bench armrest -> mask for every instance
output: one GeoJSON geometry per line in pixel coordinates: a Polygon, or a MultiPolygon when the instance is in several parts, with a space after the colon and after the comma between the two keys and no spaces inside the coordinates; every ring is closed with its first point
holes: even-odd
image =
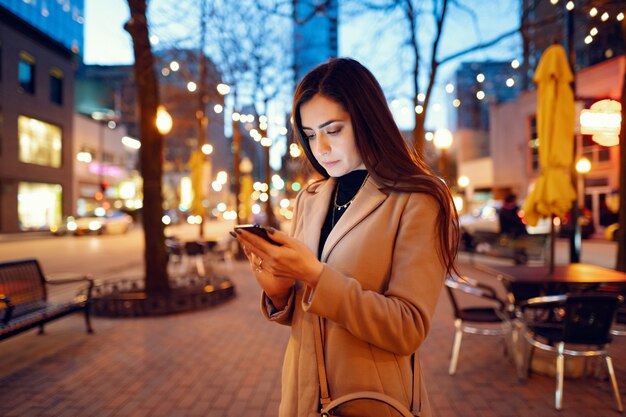
{"type": "Polygon", "coordinates": [[[63,278],[58,278],[58,279],[46,277],[45,280],[46,284],[61,285],[82,282],[88,282],[87,290],[86,293],[87,297],[87,301],[91,301],[91,296],[92,290],[94,286],[94,281],[93,277],[89,274],[85,275],[73,277],[63,278]]]}
{"type": "Polygon", "coordinates": [[[5,324],[9,322],[11,318],[14,307],[12,303],[11,302],[10,297],[3,294],[0,294],[0,302],[3,302],[6,306],[4,316],[1,321],[5,324]]]}
{"type": "Polygon", "coordinates": [[[45,282],[48,284],[58,285],[74,283],[84,281],[93,283],[93,278],[89,275],[82,275],[80,276],[64,278],[57,278],[45,277],[45,282]]]}

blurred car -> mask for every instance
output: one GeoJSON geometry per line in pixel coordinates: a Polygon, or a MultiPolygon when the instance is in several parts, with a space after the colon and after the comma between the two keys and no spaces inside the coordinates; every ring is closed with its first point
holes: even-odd
{"type": "Polygon", "coordinates": [[[618,240],[619,224],[620,223],[613,223],[605,228],[604,232],[604,236],[606,240],[618,241],[616,240],[618,240]]]}
{"type": "Polygon", "coordinates": [[[91,213],[85,216],[68,216],[65,220],[63,224],[51,227],[51,232],[56,235],[63,235],[67,233],[71,233],[77,236],[87,234],[123,234],[127,232],[133,224],[133,220],[131,216],[125,213],[117,211],[110,211],[101,216],[96,213],[91,213]]]}
{"type": "MultiPolygon", "coordinates": [[[[499,215],[499,211],[502,206],[502,201],[491,201],[472,213],[463,214],[459,218],[461,231],[467,233],[472,234],[478,231],[485,232],[500,233],[499,215]]],[[[536,226],[530,226],[525,223],[523,216],[523,212],[519,211],[522,216],[522,220],[526,225],[526,229],[529,234],[546,234],[550,233],[550,218],[541,218],[536,226]]]]}

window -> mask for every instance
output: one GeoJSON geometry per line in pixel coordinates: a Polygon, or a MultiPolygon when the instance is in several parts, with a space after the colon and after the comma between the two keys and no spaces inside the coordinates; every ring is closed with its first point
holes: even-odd
{"type": "Polygon", "coordinates": [[[18,118],[18,132],[19,144],[18,157],[20,162],[28,163],[57,168],[61,167],[62,153],[62,132],[60,127],[55,125],[49,124],[36,119],[20,115],[18,118]]]}
{"type": "Polygon", "coordinates": [[[47,230],[50,226],[61,222],[62,214],[62,186],[59,184],[55,184],[24,182],[19,182],[17,199],[18,207],[18,214],[20,229],[25,231],[30,230],[47,230]]]}
{"type": "Polygon", "coordinates": [[[34,94],[35,92],[35,61],[33,56],[23,51],[21,51],[19,55],[18,70],[18,74],[19,86],[18,90],[23,93],[34,94]]]}
{"type": "Polygon", "coordinates": [[[56,104],[61,105],[63,104],[63,72],[59,69],[54,67],[50,69],[50,101],[56,104]]]}

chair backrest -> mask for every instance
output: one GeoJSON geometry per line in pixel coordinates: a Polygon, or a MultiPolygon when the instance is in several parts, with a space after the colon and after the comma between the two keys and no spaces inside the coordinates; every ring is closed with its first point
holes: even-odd
{"type": "Polygon", "coordinates": [[[455,318],[461,318],[461,307],[454,293],[455,289],[474,296],[492,301],[499,305],[499,309],[504,309],[504,303],[497,297],[494,289],[486,285],[469,278],[448,276],[445,282],[446,289],[452,305],[453,307],[455,318]]]}
{"type": "Polygon", "coordinates": [[[448,277],[445,282],[445,286],[451,303],[453,308],[455,318],[459,318],[461,314],[459,305],[453,292],[453,288],[455,288],[456,281],[452,278],[448,277]]]}
{"type": "Polygon", "coordinates": [[[567,343],[594,344],[604,344],[610,341],[609,333],[615,317],[616,311],[624,298],[616,294],[596,293],[588,293],[586,294],[572,294],[568,295],[564,305],[565,317],[563,332],[563,341],[567,343]]]}

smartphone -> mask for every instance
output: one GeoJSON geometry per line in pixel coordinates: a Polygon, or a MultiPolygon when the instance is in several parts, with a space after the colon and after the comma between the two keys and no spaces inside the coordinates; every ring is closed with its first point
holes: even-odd
{"type": "Polygon", "coordinates": [[[239,225],[235,226],[235,229],[245,230],[254,234],[277,246],[281,246],[280,244],[272,239],[267,231],[264,227],[259,224],[246,224],[244,225],[239,225]]]}

